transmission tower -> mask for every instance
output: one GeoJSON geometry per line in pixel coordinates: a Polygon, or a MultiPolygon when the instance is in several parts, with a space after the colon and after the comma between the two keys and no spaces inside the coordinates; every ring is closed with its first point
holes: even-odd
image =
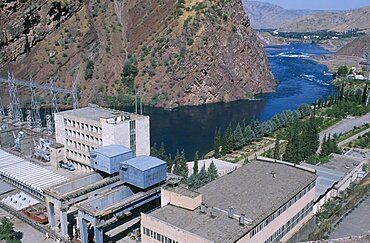
{"type": "Polygon", "coordinates": [[[36,89],[35,83],[34,85],[31,74],[30,76],[30,80],[31,86],[30,84],[31,90],[31,112],[32,126],[37,128],[41,128],[42,126],[42,124],[39,109],[40,111],[40,108],[37,102],[35,91],[36,89]]]}
{"type": "Polygon", "coordinates": [[[54,91],[54,82],[52,78],[50,78],[50,83],[51,87],[50,90],[52,97],[51,104],[52,102],[52,115],[54,118],[54,114],[57,113],[58,113],[58,107],[57,96],[57,92],[54,91]]]}
{"type": "Polygon", "coordinates": [[[19,122],[23,121],[23,116],[22,112],[21,107],[18,96],[17,88],[14,82],[13,83],[14,78],[14,74],[13,74],[8,71],[8,75],[9,95],[9,102],[8,113],[12,119],[17,121],[19,122]]]}
{"type": "Polygon", "coordinates": [[[54,128],[52,120],[52,116],[48,114],[48,115],[45,116],[46,121],[46,125],[48,134],[52,134],[54,129],[54,128]]]}
{"type": "Polygon", "coordinates": [[[75,80],[72,85],[72,95],[73,105],[73,109],[78,109],[79,107],[78,91],[77,84],[76,85],[76,80],[75,80]]]}
{"type": "Polygon", "coordinates": [[[29,109],[27,109],[26,112],[26,118],[27,126],[28,128],[32,128],[33,126],[32,115],[32,111],[29,109]]]}

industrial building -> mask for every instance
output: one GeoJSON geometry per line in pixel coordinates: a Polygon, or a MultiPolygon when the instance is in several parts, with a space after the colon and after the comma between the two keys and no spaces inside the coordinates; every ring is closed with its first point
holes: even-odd
{"type": "Polygon", "coordinates": [[[95,105],[91,105],[87,107],[55,113],[55,128],[56,142],[65,146],[65,163],[73,165],[77,170],[81,170],[87,172],[93,171],[90,162],[90,152],[100,147],[114,144],[118,145],[122,145],[132,150],[134,156],[145,155],[150,155],[150,144],[149,117],[137,114],[104,108],[95,105]]]}
{"type": "Polygon", "coordinates": [[[316,170],[316,173],[318,177],[316,183],[316,191],[314,211],[315,213],[319,211],[322,206],[329,200],[336,197],[339,197],[341,192],[345,190],[354,182],[361,180],[368,172],[363,171],[364,165],[369,163],[370,156],[366,157],[359,156],[357,157],[353,156],[355,152],[353,149],[344,155],[334,154],[330,154],[330,160],[328,163],[321,165],[313,165],[302,163],[302,166],[316,170]]]}
{"type": "Polygon", "coordinates": [[[166,186],[162,187],[161,208],[148,214],[142,214],[141,227],[142,242],[146,243],[155,242],[176,242],[181,243],[190,242],[194,243],[217,242],[249,242],[258,243],[285,242],[297,232],[307,221],[313,217],[313,207],[315,196],[315,186],[316,178],[315,171],[304,168],[300,166],[285,162],[265,159],[251,162],[232,172],[202,187],[196,193],[183,188],[166,186]]]}

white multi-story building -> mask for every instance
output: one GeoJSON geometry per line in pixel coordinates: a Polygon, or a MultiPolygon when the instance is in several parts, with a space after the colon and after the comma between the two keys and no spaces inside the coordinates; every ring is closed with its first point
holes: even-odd
{"type": "Polygon", "coordinates": [[[125,146],[133,150],[134,155],[150,155],[150,134],[149,117],[141,115],[99,107],[100,106],[90,105],[88,107],[60,112],[55,114],[55,126],[56,142],[65,145],[66,162],[73,165],[78,170],[87,171],[91,171],[90,162],[90,152],[96,148],[109,145],[116,144],[125,146]]]}

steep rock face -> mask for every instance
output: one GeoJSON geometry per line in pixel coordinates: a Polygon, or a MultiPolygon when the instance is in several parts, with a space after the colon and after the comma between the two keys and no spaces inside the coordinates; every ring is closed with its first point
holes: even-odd
{"type": "Polygon", "coordinates": [[[192,1],[186,2],[182,8],[176,9],[183,12],[177,17],[151,41],[143,45],[141,51],[136,53],[139,70],[144,71],[136,77],[137,90],[147,103],[169,106],[184,105],[196,105],[217,102],[251,98],[253,94],[271,92],[274,87],[273,80],[264,51],[257,40],[243,9],[241,1],[237,0],[230,1],[204,1],[200,3],[192,1]]]}
{"type": "MultiPolygon", "coordinates": [[[[94,102],[112,105],[120,105],[122,100],[132,100],[135,93],[141,97],[145,103],[158,106],[194,105],[250,98],[255,94],[274,91],[274,83],[265,54],[255,35],[245,14],[240,0],[198,0],[143,0],[111,1],[91,0],[87,1],[49,0],[6,0],[1,3],[0,28],[0,74],[4,75],[9,68],[14,70],[17,78],[26,78],[30,73],[36,82],[46,82],[51,77],[58,77],[56,85],[69,88],[76,79],[81,91],[82,104],[94,102]]],[[[71,97],[60,96],[60,102],[64,104],[70,103],[71,97]]]]}
{"type": "Polygon", "coordinates": [[[82,8],[82,4],[77,1],[64,2],[52,1],[33,1],[5,0],[0,4],[1,13],[0,18],[0,64],[15,60],[22,55],[30,52],[32,48],[62,24],[67,19],[82,8]]]}

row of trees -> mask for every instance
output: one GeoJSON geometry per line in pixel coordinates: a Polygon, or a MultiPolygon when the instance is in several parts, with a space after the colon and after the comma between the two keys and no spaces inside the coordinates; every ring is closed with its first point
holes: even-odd
{"type": "Polygon", "coordinates": [[[312,110],[310,106],[306,104],[302,104],[297,110],[293,111],[288,110],[275,115],[269,120],[264,122],[254,121],[249,125],[247,125],[243,122],[242,124],[238,123],[234,130],[230,123],[222,136],[220,129],[216,129],[214,137],[214,156],[218,159],[221,155],[223,156],[230,153],[235,150],[242,148],[242,147],[251,143],[254,141],[259,141],[265,136],[269,136],[275,131],[281,128],[286,127],[298,121],[300,118],[308,116],[312,110]]]}
{"type": "Polygon", "coordinates": [[[287,137],[288,143],[287,142],[284,158],[286,160],[293,163],[298,163],[302,161],[307,159],[315,154],[319,146],[319,138],[318,123],[316,120],[315,115],[311,115],[309,119],[294,124],[287,129],[288,131],[287,137]]]}
{"type": "Polygon", "coordinates": [[[324,157],[329,155],[332,153],[334,153],[341,154],[342,152],[338,146],[337,143],[336,138],[331,136],[331,134],[328,135],[328,136],[325,134],[321,147],[320,154],[321,157],[324,157]]]}
{"type": "Polygon", "coordinates": [[[190,188],[195,189],[197,189],[214,180],[218,177],[217,169],[213,161],[211,163],[208,169],[207,171],[204,163],[202,167],[199,172],[199,161],[198,152],[196,152],[194,159],[193,173],[192,174],[187,180],[187,184],[190,188]]]}

